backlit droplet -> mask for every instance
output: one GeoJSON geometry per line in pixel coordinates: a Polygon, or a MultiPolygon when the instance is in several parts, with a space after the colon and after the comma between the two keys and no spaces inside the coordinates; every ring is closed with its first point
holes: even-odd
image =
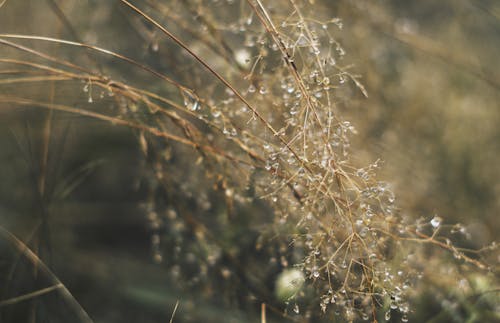
{"type": "Polygon", "coordinates": [[[440,226],[442,222],[442,218],[438,216],[434,216],[432,220],[430,222],[433,227],[436,228],[440,226]]]}
{"type": "Polygon", "coordinates": [[[320,274],[317,267],[315,265],[312,270],[312,276],[315,278],[319,278],[320,274]]]}
{"type": "Polygon", "coordinates": [[[151,50],[154,52],[158,52],[159,48],[159,46],[158,42],[153,42],[151,45],[151,50]]]}
{"type": "Polygon", "coordinates": [[[306,35],[301,34],[297,40],[297,43],[296,44],[300,47],[304,47],[309,45],[309,41],[308,40],[305,36],[306,35]]]}
{"type": "Polygon", "coordinates": [[[295,304],[294,307],[293,311],[297,314],[301,313],[300,312],[300,310],[298,304],[295,304]]]}
{"type": "Polygon", "coordinates": [[[250,62],[251,56],[249,51],[245,49],[240,49],[236,51],[235,52],[235,59],[239,65],[244,67],[248,67],[250,66],[250,62]]]}
{"type": "Polygon", "coordinates": [[[221,114],[221,111],[216,109],[213,109],[212,111],[212,115],[214,118],[218,118],[221,114]]]}
{"type": "Polygon", "coordinates": [[[385,318],[386,321],[390,320],[391,316],[391,312],[389,309],[385,314],[384,318],[385,318]]]}
{"type": "Polygon", "coordinates": [[[195,94],[188,90],[184,90],[182,94],[183,94],[184,100],[184,104],[188,110],[194,111],[198,110],[200,106],[199,103],[198,99],[195,94]]]}

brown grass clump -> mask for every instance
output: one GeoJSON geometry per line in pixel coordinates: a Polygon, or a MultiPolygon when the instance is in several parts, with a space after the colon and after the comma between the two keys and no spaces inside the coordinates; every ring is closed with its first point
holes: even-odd
{"type": "MultiPolygon", "coordinates": [[[[247,247],[265,254],[278,264],[274,273],[255,274],[260,279],[291,267],[301,269],[306,285],[291,293],[286,299],[289,309],[308,317],[341,317],[347,321],[389,319],[393,310],[405,322],[412,311],[409,301],[417,281],[426,269],[426,244],[449,251],[458,262],[486,271],[491,269],[480,256],[495,247],[475,251],[457,247],[450,238],[454,234],[467,236],[464,226],[447,224],[438,216],[428,216],[417,220],[400,212],[390,184],[377,178],[380,161],[357,166],[350,140],[357,132],[353,124],[343,118],[342,111],[353,97],[369,96],[360,77],[349,63],[339,39],[343,31],[342,19],[325,15],[327,2],[291,0],[141,1],[121,0],[112,5],[94,3],[96,30],[108,22],[98,14],[120,12],[118,25],[126,23],[135,34],[127,35],[115,30],[101,36],[105,45],[95,45],[91,35],[79,35],[73,28],[85,23],[78,18],[65,20],[66,13],[84,9],[82,3],[55,6],[69,37],[0,33],[0,44],[5,54],[0,59],[2,69],[0,103],[2,107],[42,108],[53,113],[68,113],[101,120],[134,130],[143,153],[148,196],[142,205],[152,231],[153,258],[159,263],[163,261],[162,240],[171,239],[185,250],[196,250],[197,277],[203,277],[206,292],[216,284],[206,277],[223,258],[222,277],[238,276],[239,284],[247,285],[258,302],[281,306],[263,282],[254,284],[238,263],[244,251],[235,251],[233,246],[246,227],[260,233],[245,243],[247,247]],[[223,204],[224,214],[204,217],[223,204]],[[44,100],[38,89],[51,92],[44,100]],[[195,238],[185,244],[187,232],[195,238]]],[[[180,276],[187,275],[189,264],[181,259],[172,269],[180,276]]]]}

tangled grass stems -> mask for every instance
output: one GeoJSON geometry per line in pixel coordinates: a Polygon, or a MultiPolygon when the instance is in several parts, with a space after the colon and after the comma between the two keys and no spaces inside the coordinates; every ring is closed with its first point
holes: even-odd
{"type": "MultiPolygon", "coordinates": [[[[420,270],[400,243],[405,241],[434,245],[450,251],[454,256],[483,270],[489,267],[475,256],[492,248],[478,251],[473,257],[467,250],[456,247],[440,233],[445,226],[438,220],[413,223],[401,216],[389,185],[376,179],[379,162],[360,168],[350,160],[350,135],[357,132],[349,122],[343,120],[336,103],[339,89],[349,80],[366,97],[368,93],[356,76],[349,72],[349,67],[336,62],[344,57],[344,51],[329,31],[329,22],[340,28],[339,20],[322,21],[312,16],[315,12],[304,3],[293,0],[265,4],[262,0],[240,1],[241,18],[229,23],[214,19],[219,25],[212,24],[213,16],[222,15],[217,6],[192,8],[188,2],[182,2],[190,14],[199,10],[204,14],[200,21],[213,38],[197,33],[181,22],[180,29],[209,48],[213,56],[204,56],[195,49],[196,41],[185,40],[163,25],[154,14],[164,14],[175,22],[183,21],[156,0],[145,1],[143,10],[128,0],[118,1],[171,40],[181,51],[172,50],[172,54],[186,55],[198,64],[188,73],[171,71],[171,76],[127,56],[93,45],[49,37],[9,34],[0,34],[0,43],[47,62],[46,65],[28,60],[1,58],[0,63],[26,69],[2,71],[16,76],[1,80],[0,85],[53,82],[82,82],[89,96],[88,109],[23,97],[0,95],[0,102],[21,106],[33,106],[85,116],[134,129],[139,132],[145,156],[150,153],[149,146],[158,141],[174,142],[190,147],[199,153],[201,162],[220,183],[228,199],[235,198],[232,186],[239,190],[249,185],[255,186],[256,195],[273,206],[277,233],[286,226],[286,239],[291,240],[289,247],[304,255],[295,265],[301,269],[315,289],[322,313],[333,307],[349,320],[371,317],[376,322],[379,310],[390,301],[405,317],[410,310],[408,298],[420,270]],[[75,47],[116,59],[156,77],[168,90],[157,91],[114,79],[103,72],[97,73],[75,61],[62,59],[11,41],[13,39],[75,47]],[[114,99],[119,111],[93,111],[92,87],[97,87],[114,99]],[[227,69],[220,73],[213,63],[219,58],[227,69]],[[206,80],[211,85],[206,88],[196,87],[197,78],[206,80]],[[246,41],[248,46],[242,50],[243,60],[239,59],[236,48],[246,41]],[[226,29],[231,30],[236,40],[225,39],[226,29]]],[[[208,226],[196,225],[201,235],[210,235],[208,226]]],[[[157,176],[160,182],[166,174],[160,172],[157,176]]]]}

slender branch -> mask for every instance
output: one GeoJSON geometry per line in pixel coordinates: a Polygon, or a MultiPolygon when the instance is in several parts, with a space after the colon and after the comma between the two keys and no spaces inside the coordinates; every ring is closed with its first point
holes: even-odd
{"type": "Polygon", "coordinates": [[[7,230],[4,227],[0,226],[0,234],[3,238],[9,242],[34,265],[38,266],[39,270],[48,278],[49,278],[54,286],[57,286],[57,290],[59,290],[61,294],[68,304],[73,310],[78,317],[81,322],[86,322],[88,323],[93,322],[88,314],[64,285],[56,276],[45,264],[31,249],[15,236],[7,230]]]}
{"type": "Polygon", "coordinates": [[[0,301],[0,307],[4,306],[11,305],[24,301],[40,296],[44,295],[60,288],[64,288],[62,284],[58,284],[45,288],[26,294],[8,299],[0,301]]]}

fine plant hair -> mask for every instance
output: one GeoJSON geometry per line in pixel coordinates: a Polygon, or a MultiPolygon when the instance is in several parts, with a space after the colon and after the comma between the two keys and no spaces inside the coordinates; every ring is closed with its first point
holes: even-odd
{"type": "MultiPolygon", "coordinates": [[[[282,268],[299,268],[303,273],[308,287],[287,300],[289,308],[298,313],[318,312],[327,317],[339,316],[347,321],[389,319],[392,309],[406,322],[411,311],[409,300],[422,272],[428,245],[449,251],[456,262],[484,271],[492,270],[481,257],[495,246],[477,250],[460,249],[449,237],[468,234],[461,224],[448,225],[437,215],[416,219],[399,211],[391,185],[376,178],[382,161],[357,166],[356,149],[350,145],[350,137],[356,134],[355,126],[343,118],[342,113],[353,96],[365,97],[369,95],[354,65],[357,57],[348,57],[339,39],[343,31],[342,19],[323,15],[325,2],[298,0],[204,0],[176,1],[145,0],[137,1],[117,0],[114,9],[124,15],[137,34],[131,37],[144,40],[141,45],[123,44],[130,56],[81,39],[73,30],[67,38],[36,35],[0,34],[0,45],[22,55],[2,55],[0,63],[11,75],[0,80],[0,86],[10,89],[15,86],[55,83],[56,93],[52,100],[42,100],[35,90],[20,96],[2,92],[0,102],[2,106],[38,108],[97,119],[133,130],[144,155],[144,175],[147,179],[148,195],[143,208],[151,227],[153,259],[162,262],[162,228],[169,222],[171,237],[183,235],[174,231],[189,227],[199,245],[206,247],[202,269],[206,271],[223,255],[234,267],[229,269],[238,273],[238,260],[217,238],[230,225],[231,217],[248,217],[246,223],[256,223],[271,218],[271,223],[263,223],[253,247],[271,254],[289,254],[277,260],[282,268]],[[188,198],[203,215],[218,201],[226,205],[228,219],[204,219],[189,213],[186,206],[174,201],[178,197],[188,198]],[[246,205],[264,204],[271,216],[244,212],[246,205]],[[66,47],[75,55],[67,58],[48,49],[66,47]],[[64,93],[80,93],[76,104],[64,93]],[[137,46],[149,54],[142,60],[137,46]],[[300,301],[307,296],[315,301],[300,301]],[[271,250],[285,247],[286,252],[271,250]]],[[[255,286],[253,292],[259,302],[282,306],[255,286]]]]}

